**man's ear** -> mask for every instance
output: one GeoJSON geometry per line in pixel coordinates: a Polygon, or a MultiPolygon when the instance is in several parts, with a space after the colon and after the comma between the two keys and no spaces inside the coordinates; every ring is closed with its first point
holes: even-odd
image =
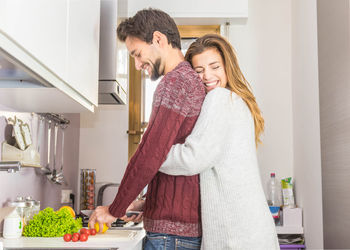
{"type": "Polygon", "coordinates": [[[168,40],[166,36],[162,33],[158,31],[154,31],[153,36],[152,43],[157,46],[162,47],[163,47],[168,44],[168,40]]]}

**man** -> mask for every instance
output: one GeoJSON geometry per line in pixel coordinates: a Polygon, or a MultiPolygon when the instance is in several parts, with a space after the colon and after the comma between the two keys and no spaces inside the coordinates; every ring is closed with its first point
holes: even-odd
{"type": "Polygon", "coordinates": [[[171,17],[162,11],[153,9],[145,9],[140,11],[134,16],[124,21],[118,26],[117,33],[120,40],[125,42],[130,55],[134,58],[136,70],[146,70],[153,81],[164,75],[155,92],[150,120],[148,127],[137,150],[129,162],[117,194],[112,204],[108,206],[96,208],[90,219],[90,226],[94,226],[95,222],[108,224],[125,215],[127,208],[148,183],[149,185],[143,210],[144,222],[144,227],[147,232],[147,237],[144,249],[152,249],[161,245],[169,249],[175,249],[175,240],[178,247],[182,244],[189,244],[196,249],[200,247],[201,234],[199,176],[171,176],[158,172],[172,145],[178,143],[183,143],[192,130],[199,115],[200,109],[205,96],[204,88],[198,75],[184,59],[181,50],[180,36],[175,23],[171,17]]]}

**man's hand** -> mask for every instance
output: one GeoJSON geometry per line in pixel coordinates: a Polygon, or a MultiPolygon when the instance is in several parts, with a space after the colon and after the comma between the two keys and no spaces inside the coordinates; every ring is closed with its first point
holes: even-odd
{"type": "MultiPolygon", "coordinates": [[[[143,209],[145,202],[144,200],[136,200],[132,202],[127,209],[126,212],[130,211],[143,211],[143,209]]],[[[121,219],[127,222],[132,221],[138,223],[142,221],[143,219],[143,213],[141,212],[141,213],[137,215],[132,215],[131,217],[127,217],[125,214],[124,216],[119,219],[121,219]]]]}
{"type": "Polygon", "coordinates": [[[102,232],[103,228],[103,223],[107,223],[105,224],[109,227],[111,227],[111,223],[113,223],[117,218],[113,216],[109,213],[109,206],[98,206],[95,210],[90,217],[89,222],[89,227],[93,229],[96,222],[99,223],[99,232],[102,232]]]}

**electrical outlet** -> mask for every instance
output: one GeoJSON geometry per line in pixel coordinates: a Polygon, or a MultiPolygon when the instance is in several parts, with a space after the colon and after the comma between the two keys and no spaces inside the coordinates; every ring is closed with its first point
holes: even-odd
{"type": "Polygon", "coordinates": [[[61,190],[61,203],[69,203],[70,201],[70,195],[72,192],[72,190],[61,190]]]}

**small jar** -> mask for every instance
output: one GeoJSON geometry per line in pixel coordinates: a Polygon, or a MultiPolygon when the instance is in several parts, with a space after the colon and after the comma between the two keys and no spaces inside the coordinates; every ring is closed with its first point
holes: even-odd
{"type": "Polygon", "coordinates": [[[33,209],[33,216],[36,214],[38,214],[40,210],[40,201],[35,201],[33,209]]]}
{"type": "Polygon", "coordinates": [[[16,209],[18,213],[21,218],[24,218],[25,211],[26,205],[25,199],[22,197],[17,197],[15,201],[9,202],[9,206],[12,207],[16,207],[16,209]]]}

